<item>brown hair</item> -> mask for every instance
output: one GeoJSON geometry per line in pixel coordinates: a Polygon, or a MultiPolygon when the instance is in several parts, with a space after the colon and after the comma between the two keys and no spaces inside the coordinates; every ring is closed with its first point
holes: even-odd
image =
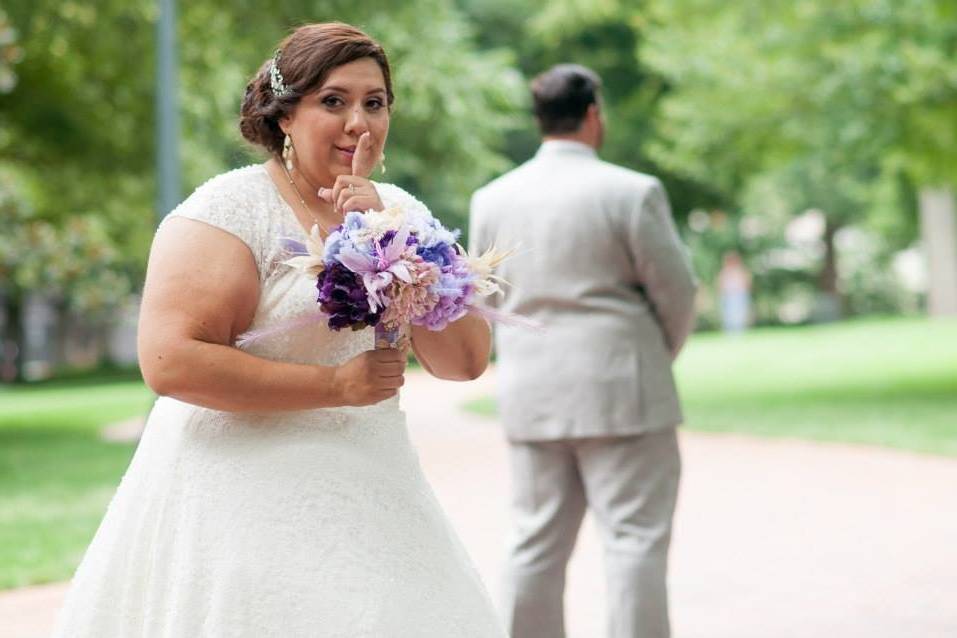
{"type": "Polygon", "coordinates": [[[296,29],[279,46],[279,68],[287,92],[280,98],[272,92],[270,72],[274,57],[266,61],[246,86],[239,124],[240,131],[245,139],[264,148],[272,154],[281,154],[284,136],[278,122],[291,113],[302,98],[319,89],[334,68],[368,57],[377,62],[384,76],[388,104],[391,109],[394,100],[389,63],[381,45],[359,29],[344,23],[334,22],[305,25],[296,29]]]}
{"type": "Polygon", "coordinates": [[[543,135],[572,133],[578,130],[589,106],[598,103],[601,81],[598,75],[589,68],[575,64],[559,64],[540,74],[533,79],[531,86],[535,115],[543,135]]]}

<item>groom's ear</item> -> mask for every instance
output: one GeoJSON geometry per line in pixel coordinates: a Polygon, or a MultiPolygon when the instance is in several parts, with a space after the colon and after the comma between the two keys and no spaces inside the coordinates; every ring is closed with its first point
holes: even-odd
{"type": "Polygon", "coordinates": [[[582,122],[582,129],[589,131],[589,137],[592,138],[590,142],[596,149],[601,147],[603,143],[605,132],[605,124],[604,115],[599,101],[588,106],[582,122]]]}

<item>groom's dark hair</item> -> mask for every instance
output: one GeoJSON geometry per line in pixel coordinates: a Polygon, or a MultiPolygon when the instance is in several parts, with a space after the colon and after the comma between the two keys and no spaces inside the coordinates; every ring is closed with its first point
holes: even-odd
{"type": "Polygon", "coordinates": [[[573,133],[579,129],[589,106],[597,103],[601,87],[601,80],[595,72],[585,66],[574,64],[559,64],[536,76],[531,83],[534,113],[543,135],[573,133]]]}

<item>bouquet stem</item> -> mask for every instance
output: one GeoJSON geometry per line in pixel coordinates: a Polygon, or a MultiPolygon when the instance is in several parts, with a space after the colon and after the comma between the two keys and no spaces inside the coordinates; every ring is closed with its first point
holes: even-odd
{"type": "Polygon", "coordinates": [[[387,329],[380,323],[374,327],[375,335],[375,349],[394,349],[402,347],[404,340],[404,332],[402,327],[396,328],[391,330],[387,329]]]}

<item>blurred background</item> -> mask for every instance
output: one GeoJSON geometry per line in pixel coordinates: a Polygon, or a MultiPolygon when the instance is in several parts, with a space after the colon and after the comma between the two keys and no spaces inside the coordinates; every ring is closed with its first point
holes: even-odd
{"type": "MultiPolygon", "coordinates": [[[[245,83],[293,25],[338,19],[361,26],[384,44],[393,64],[397,98],[387,153],[388,179],[418,195],[449,225],[465,228],[471,191],[534,154],[539,140],[529,110],[528,79],[557,62],[589,65],[603,77],[608,132],[602,158],[662,177],[701,281],[699,329],[677,367],[691,430],[859,443],[947,457],[957,456],[957,14],[954,0],[646,0],[504,0],[326,1],[8,0],[0,3],[0,495],[0,589],[66,579],[75,567],[131,454],[136,441],[103,434],[148,410],[153,397],[136,372],[135,334],[138,299],[151,237],[158,219],[203,181],[227,169],[262,160],[238,135],[237,115],[245,83]]],[[[494,415],[494,401],[486,396],[467,405],[470,411],[494,415]]]]}

